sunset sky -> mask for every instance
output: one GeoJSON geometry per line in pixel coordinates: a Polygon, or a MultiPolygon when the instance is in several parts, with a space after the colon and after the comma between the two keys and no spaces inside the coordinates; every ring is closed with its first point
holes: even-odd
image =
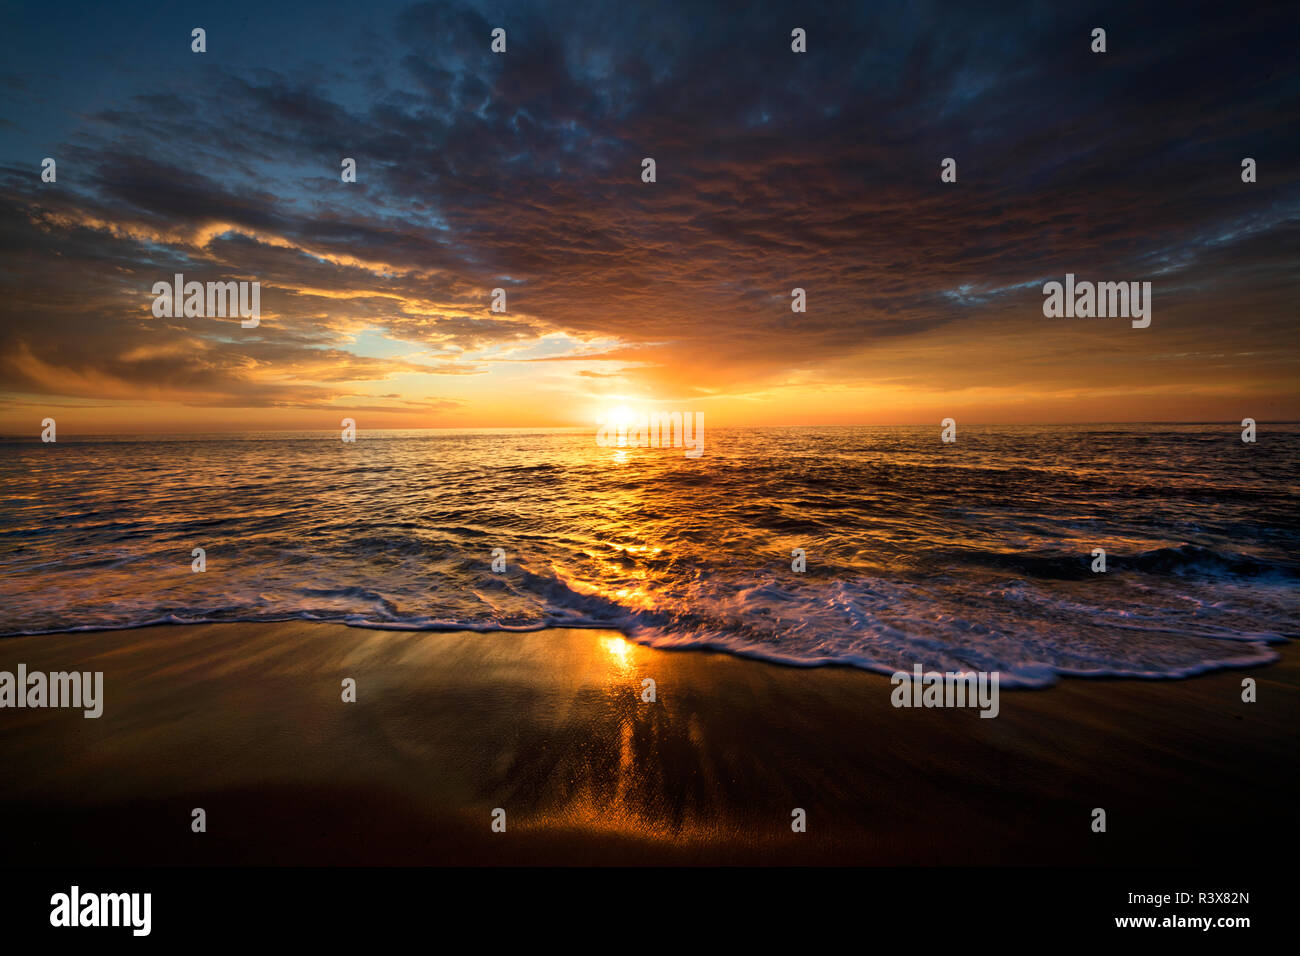
{"type": "Polygon", "coordinates": [[[36,435],[46,415],[66,434],[336,427],[348,415],[364,428],[590,425],[611,407],[703,411],[711,425],[998,422],[1298,420],[1296,326],[1300,239],[1296,7],[1244,17],[1238,8],[1118,3],[1065,11],[1060,5],[731,3],[368,3],[212,4],[175,12],[165,4],[25,5],[7,11],[0,88],[0,433],[36,435]],[[263,315],[256,330],[222,318],[154,318],[152,286],[178,272],[190,280],[259,280],[263,315]],[[1090,281],[1152,281],[1153,321],[1044,318],[1042,285],[1070,272],[1090,281]],[[807,29],[808,53],[790,52],[792,28],[807,29]],[[492,288],[507,289],[508,313],[490,312],[492,288]],[[792,288],[807,289],[808,313],[790,312],[792,288]],[[191,28],[207,29],[207,53],[191,53],[191,28]],[[1109,52],[1092,54],[1090,32],[1105,27],[1109,52]],[[340,182],[342,158],[357,159],[357,183],[340,182]],[[939,181],[943,158],[957,159],[958,182],[939,181]],[[1241,182],[1242,158],[1258,161],[1258,183],[1241,182]],[[658,182],[641,182],[642,157],[655,158],[658,182]],[[57,183],[41,182],[42,158],[57,160],[57,183]],[[496,26],[507,30],[507,53],[489,51],[496,26]]]}

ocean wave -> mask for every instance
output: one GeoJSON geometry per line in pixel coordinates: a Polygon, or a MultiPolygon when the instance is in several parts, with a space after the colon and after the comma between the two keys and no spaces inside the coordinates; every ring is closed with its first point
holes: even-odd
{"type": "Polygon", "coordinates": [[[1169,678],[1272,661],[1275,643],[1300,635],[1295,494],[1300,436],[1274,436],[1243,471],[1238,447],[1199,433],[1106,431],[1072,445],[1052,433],[991,432],[946,449],[927,431],[788,428],[766,436],[722,434],[702,460],[599,448],[583,435],[400,437],[361,445],[345,460],[321,439],[61,444],[57,460],[40,444],[14,444],[0,463],[13,514],[0,540],[0,632],[9,635],[140,627],[158,624],[301,620],[410,631],[518,631],[557,627],[610,628],[655,648],[708,649],[795,666],[848,666],[885,673],[912,668],[1000,671],[1007,686],[1042,686],[1064,675],[1169,678]],[[190,572],[193,547],[206,548],[206,573],[190,572]],[[1105,575],[1090,570],[1095,546],[1108,550],[1105,575]],[[491,552],[499,547],[508,555],[506,572],[493,573],[491,552]],[[794,549],[806,551],[807,571],[790,568],[794,549]]]}

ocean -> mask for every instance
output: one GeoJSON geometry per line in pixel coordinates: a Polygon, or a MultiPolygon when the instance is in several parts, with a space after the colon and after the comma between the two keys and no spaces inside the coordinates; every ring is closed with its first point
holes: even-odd
{"type": "Polygon", "coordinates": [[[14,635],[194,622],[315,620],[386,629],[504,632],[560,626],[614,628],[636,641],[662,648],[707,648],[793,665],[845,665],[873,670],[999,671],[1004,686],[1045,686],[1063,675],[1169,678],[1274,660],[1273,645],[1300,634],[1300,509],[1296,508],[1300,425],[1261,425],[1258,443],[1244,444],[1236,424],[961,427],[956,443],[944,444],[935,427],[817,427],[709,429],[701,458],[673,449],[599,447],[593,429],[358,432],[356,443],[341,442],[338,431],[178,437],[0,441],[3,523],[0,527],[0,634],[14,635]],[[794,549],[805,551],[806,571],[791,570],[794,549]],[[1106,571],[1093,572],[1096,548],[1106,550],[1106,571]],[[205,571],[195,572],[195,548],[203,548],[205,571]]]}

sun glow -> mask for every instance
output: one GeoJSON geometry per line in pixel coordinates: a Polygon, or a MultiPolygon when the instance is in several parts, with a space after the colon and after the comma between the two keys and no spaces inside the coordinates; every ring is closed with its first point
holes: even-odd
{"type": "Polygon", "coordinates": [[[636,415],[627,405],[621,405],[606,411],[602,417],[598,418],[598,423],[607,425],[616,428],[628,428],[636,419],[636,415]]]}
{"type": "Polygon", "coordinates": [[[603,643],[606,650],[621,667],[625,667],[630,663],[631,645],[621,637],[603,638],[603,643]]]}

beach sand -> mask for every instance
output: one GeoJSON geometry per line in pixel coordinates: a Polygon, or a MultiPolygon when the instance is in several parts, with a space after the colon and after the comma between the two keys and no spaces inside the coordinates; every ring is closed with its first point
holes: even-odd
{"type": "Polygon", "coordinates": [[[6,823],[1,855],[10,864],[806,864],[1166,864],[1231,862],[1295,845],[1288,826],[1272,821],[1290,801],[1300,699],[1295,654],[1288,644],[1276,665],[1172,681],[1066,679],[1045,691],[1002,691],[1000,716],[982,720],[975,709],[895,709],[887,677],[843,668],[791,668],[709,652],[653,650],[598,629],[479,634],[378,631],[307,622],[180,626],[0,639],[0,669],[104,671],[104,716],[86,720],[78,710],[0,709],[0,818],[6,823]],[[1258,680],[1258,703],[1240,701],[1245,676],[1258,680]],[[791,832],[792,809],[806,810],[807,833],[791,832]],[[1090,829],[1094,807],[1107,810],[1107,833],[1090,829]],[[192,809],[206,810],[207,832],[191,832],[192,809]],[[357,702],[341,701],[341,681],[356,680],[357,702]],[[506,833],[490,829],[494,807],[506,810],[506,833]],[[657,701],[641,701],[643,678],[656,681],[657,701]]]}

